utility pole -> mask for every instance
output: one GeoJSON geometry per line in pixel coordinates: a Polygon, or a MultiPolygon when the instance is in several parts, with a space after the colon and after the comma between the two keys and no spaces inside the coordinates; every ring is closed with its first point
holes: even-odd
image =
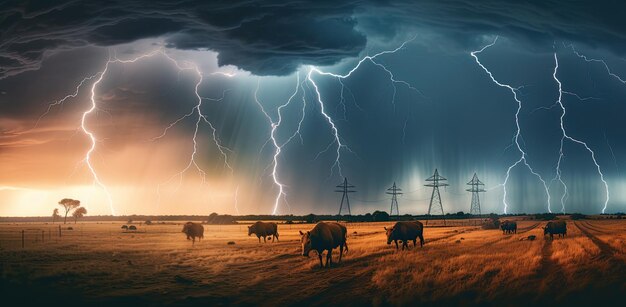
{"type": "Polygon", "coordinates": [[[335,192],[339,192],[343,193],[341,201],[338,215],[341,216],[344,206],[344,201],[345,201],[348,214],[346,215],[351,215],[351,212],[349,200],[348,193],[353,193],[357,191],[351,190],[351,189],[355,188],[355,186],[349,184],[346,177],[344,177],[344,181],[340,184],[335,187],[340,188],[340,190],[335,190],[335,192]]]}
{"type": "MultiPolygon", "coordinates": [[[[447,181],[447,179],[439,175],[438,171],[439,170],[435,169],[434,175],[425,180],[430,183],[424,185],[428,187],[433,187],[428,213],[429,217],[431,214],[440,213],[444,221],[444,226],[446,222],[440,194],[439,189],[440,186],[449,186],[449,184],[441,181],[447,181]]],[[[428,224],[428,219],[425,223],[428,224]]]]}
{"type": "Polygon", "coordinates": [[[388,194],[392,195],[390,211],[389,215],[393,217],[394,208],[395,206],[395,211],[397,216],[399,216],[399,210],[398,206],[397,195],[402,195],[403,193],[398,191],[400,191],[403,189],[397,188],[395,181],[392,187],[387,189],[386,195],[387,194],[388,194]]]}
{"type": "Polygon", "coordinates": [[[465,190],[472,193],[470,212],[471,215],[476,215],[481,216],[481,211],[479,195],[478,193],[487,191],[483,187],[484,183],[479,180],[475,172],[473,178],[466,184],[471,186],[471,188],[465,190]]]}

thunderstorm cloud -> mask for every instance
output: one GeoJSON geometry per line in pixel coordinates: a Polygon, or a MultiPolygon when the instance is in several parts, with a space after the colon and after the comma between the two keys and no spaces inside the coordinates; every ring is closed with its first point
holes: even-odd
{"type": "Polygon", "coordinates": [[[211,212],[251,214],[271,213],[275,207],[282,214],[337,213],[341,196],[333,188],[346,176],[357,192],[350,195],[353,214],[390,209],[386,190],[395,182],[405,193],[399,199],[401,213],[426,214],[431,194],[424,181],[437,169],[451,185],[441,190],[445,212],[468,211],[470,198],[466,184],[476,172],[488,191],[481,195],[483,212],[502,212],[505,199],[512,213],[546,212],[550,202],[552,211],[598,213],[607,203],[609,212],[626,211],[626,184],[622,172],[626,167],[626,130],[623,117],[626,112],[626,22],[624,1],[501,1],[439,0],[403,1],[266,0],[196,1],[183,0],[43,1],[0,1],[0,215],[47,215],[51,205],[66,197],[81,199],[93,214],[111,214],[102,189],[92,185],[94,177],[84,165],[85,154],[92,144],[82,129],[83,115],[95,103],[95,108],[83,120],[96,139],[91,163],[110,193],[117,213],[207,214],[211,212]],[[365,60],[344,79],[329,74],[347,74],[363,57],[398,48],[371,61],[365,60]],[[563,139],[562,126],[571,137],[585,142],[594,153],[597,166],[583,145],[563,139]],[[475,60],[479,60],[497,81],[513,87],[521,103],[517,104],[510,89],[497,85],[475,60]],[[108,59],[127,60],[154,51],[162,51],[132,63],[107,63],[108,59]],[[273,175],[283,184],[285,199],[276,200],[278,190],[273,175]],[[283,146],[278,155],[270,136],[283,146]],[[599,168],[611,193],[608,200],[599,168]],[[470,53],[490,45],[474,59],[470,53]],[[536,175],[520,161],[521,153],[536,175]]]}
{"type": "Polygon", "coordinates": [[[618,53],[626,51],[626,22],[621,13],[619,1],[374,1],[172,1],[145,0],[141,1],[109,1],[104,5],[91,1],[3,1],[0,10],[0,78],[39,68],[43,58],[58,51],[89,45],[112,46],[146,38],[161,38],[168,47],[183,49],[212,50],[219,53],[218,60],[220,65],[233,65],[257,75],[285,75],[293,72],[301,65],[330,65],[363,52],[369,37],[391,39],[407,31],[430,34],[431,38],[447,41],[462,49],[473,47],[482,35],[500,35],[545,47],[547,42],[565,40],[608,49],[618,53]]]}

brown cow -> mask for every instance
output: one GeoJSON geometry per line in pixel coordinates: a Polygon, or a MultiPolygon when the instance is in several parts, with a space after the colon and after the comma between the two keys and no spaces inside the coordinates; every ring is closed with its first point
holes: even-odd
{"type": "Polygon", "coordinates": [[[505,220],[507,221],[503,221],[500,225],[501,230],[502,228],[503,234],[508,234],[515,233],[516,235],[517,229],[517,224],[515,221],[511,221],[505,220]]]}
{"type": "Polygon", "coordinates": [[[258,238],[260,244],[260,238],[263,237],[265,243],[267,237],[271,236],[273,243],[274,239],[278,240],[279,235],[277,231],[277,224],[272,222],[265,223],[265,222],[258,221],[250,226],[248,226],[248,236],[255,234],[258,238]]]}
{"type": "Polygon", "coordinates": [[[199,241],[204,237],[203,235],[204,231],[204,227],[200,224],[198,223],[188,222],[184,224],[182,231],[184,233],[187,235],[187,240],[193,239],[192,240],[192,247],[195,243],[195,240],[197,236],[199,241]]]}
{"type": "Polygon", "coordinates": [[[325,249],[327,251],[326,262],[326,267],[330,267],[332,264],[332,250],[337,247],[341,248],[338,263],[341,263],[342,256],[344,248],[348,251],[347,240],[347,231],[346,227],[338,223],[332,222],[318,222],[312,230],[305,233],[301,232],[302,255],[308,257],[310,252],[313,250],[317,251],[320,262],[320,266],[324,267],[322,255],[325,249]]]}
{"type": "Polygon", "coordinates": [[[422,248],[424,243],[423,232],[423,224],[418,221],[407,222],[409,221],[398,221],[394,226],[390,228],[384,227],[386,231],[388,246],[394,240],[397,249],[399,248],[398,244],[398,240],[403,241],[402,250],[406,247],[408,250],[408,241],[412,239],[415,248],[416,244],[416,240],[418,236],[420,239],[420,245],[422,248]]]}
{"type": "Polygon", "coordinates": [[[550,239],[553,239],[553,235],[555,234],[559,234],[559,235],[564,237],[566,234],[567,230],[565,221],[551,221],[546,224],[547,225],[543,228],[544,230],[544,237],[546,234],[550,234],[550,239]]]}

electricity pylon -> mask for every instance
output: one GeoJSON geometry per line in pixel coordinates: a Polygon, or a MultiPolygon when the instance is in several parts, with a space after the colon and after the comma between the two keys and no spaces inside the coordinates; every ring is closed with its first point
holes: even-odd
{"type": "Polygon", "coordinates": [[[392,187],[387,189],[386,195],[387,194],[388,194],[392,195],[390,212],[389,215],[393,217],[394,208],[395,206],[395,211],[397,216],[399,216],[399,210],[398,206],[397,195],[402,195],[403,193],[398,191],[401,191],[402,189],[396,187],[396,183],[394,182],[392,187]]]}
{"type": "Polygon", "coordinates": [[[335,190],[335,192],[339,192],[343,193],[341,201],[338,215],[340,216],[343,210],[344,206],[344,201],[346,202],[346,206],[348,211],[348,215],[351,215],[351,212],[349,200],[348,193],[353,193],[357,191],[351,190],[351,189],[356,187],[353,185],[348,184],[347,178],[345,176],[344,178],[344,182],[339,185],[335,186],[338,188],[341,188],[341,190],[335,190]]]}
{"type": "Polygon", "coordinates": [[[487,191],[483,187],[484,183],[479,180],[475,172],[473,178],[466,184],[471,186],[471,188],[465,190],[472,193],[470,212],[471,215],[476,215],[481,216],[480,198],[478,193],[487,191]]]}
{"type": "MultiPolygon", "coordinates": [[[[434,175],[425,180],[430,183],[424,185],[428,187],[433,187],[428,213],[429,217],[430,215],[436,213],[440,213],[444,221],[444,226],[446,222],[440,194],[439,189],[440,186],[449,186],[449,184],[441,181],[447,181],[447,179],[439,175],[438,171],[439,170],[435,169],[434,175]]],[[[425,223],[428,224],[428,219],[425,223]]]]}

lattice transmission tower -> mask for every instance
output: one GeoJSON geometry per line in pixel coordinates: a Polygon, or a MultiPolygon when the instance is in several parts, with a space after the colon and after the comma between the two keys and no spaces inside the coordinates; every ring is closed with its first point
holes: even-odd
{"type": "Polygon", "coordinates": [[[398,188],[397,187],[395,182],[394,182],[392,187],[387,189],[386,194],[388,194],[392,195],[390,211],[389,215],[393,217],[394,209],[395,207],[395,212],[398,217],[400,215],[399,210],[397,198],[397,195],[402,195],[402,189],[398,188]]]}
{"type": "Polygon", "coordinates": [[[357,191],[351,190],[356,187],[355,186],[349,184],[346,177],[344,177],[344,182],[336,186],[340,190],[335,190],[335,192],[338,192],[343,193],[338,214],[340,217],[344,208],[344,201],[346,204],[346,206],[348,213],[347,215],[351,215],[351,211],[350,207],[349,196],[348,198],[349,193],[353,193],[357,191]]]}
{"type": "MultiPolygon", "coordinates": [[[[428,187],[433,187],[428,213],[429,216],[435,215],[436,213],[440,213],[444,221],[445,226],[445,217],[440,194],[439,189],[440,186],[448,186],[450,185],[442,181],[447,181],[447,179],[439,175],[438,171],[439,170],[435,169],[434,175],[425,180],[430,183],[424,185],[428,187]]],[[[428,224],[428,219],[425,223],[428,224]]]]}
{"type": "Polygon", "coordinates": [[[471,188],[465,190],[472,193],[470,212],[471,215],[476,215],[481,216],[481,210],[479,194],[481,192],[487,192],[484,188],[484,183],[479,180],[475,172],[473,178],[466,184],[471,186],[471,188]]]}

